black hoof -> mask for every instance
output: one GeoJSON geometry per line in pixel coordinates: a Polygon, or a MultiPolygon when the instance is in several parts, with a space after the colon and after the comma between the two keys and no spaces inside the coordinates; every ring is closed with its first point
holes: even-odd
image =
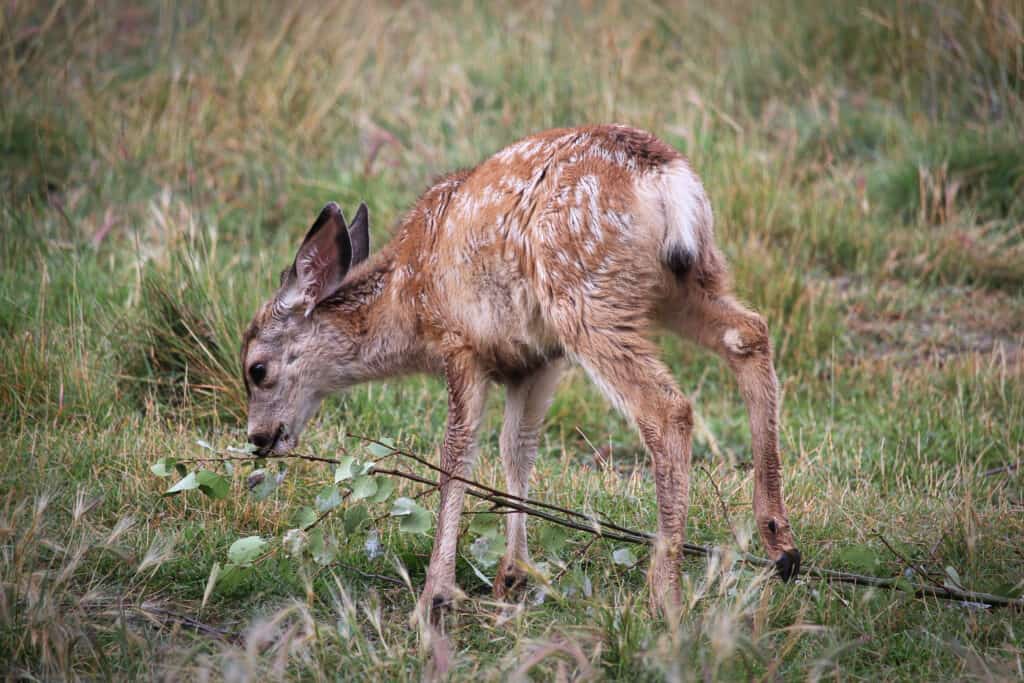
{"type": "Polygon", "coordinates": [[[796,549],[783,551],[783,554],[775,563],[778,574],[783,581],[787,582],[794,578],[798,575],[801,561],[801,553],[796,549]]]}

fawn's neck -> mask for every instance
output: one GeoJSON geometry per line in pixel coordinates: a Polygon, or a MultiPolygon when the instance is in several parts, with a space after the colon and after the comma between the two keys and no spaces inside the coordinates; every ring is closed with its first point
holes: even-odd
{"type": "Polygon", "coordinates": [[[330,324],[337,327],[350,339],[356,342],[357,356],[352,379],[358,383],[413,373],[435,371],[437,364],[430,357],[422,341],[416,333],[417,325],[412,303],[395,290],[398,285],[394,276],[394,253],[386,249],[352,273],[329,307],[330,324]]]}

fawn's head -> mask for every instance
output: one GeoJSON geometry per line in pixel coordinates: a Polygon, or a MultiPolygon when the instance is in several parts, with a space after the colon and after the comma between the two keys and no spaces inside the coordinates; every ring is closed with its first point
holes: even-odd
{"type": "Polygon", "coordinates": [[[248,439],[263,455],[270,452],[285,453],[296,447],[301,431],[324,397],[345,387],[345,361],[356,358],[359,342],[355,336],[323,324],[314,313],[319,305],[338,291],[350,269],[367,258],[369,249],[368,217],[365,205],[360,206],[351,225],[347,226],[340,208],[333,202],[326,205],[308,232],[291,267],[282,272],[279,290],[270,300],[263,304],[244,335],[241,353],[242,369],[248,396],[248,439]]]}

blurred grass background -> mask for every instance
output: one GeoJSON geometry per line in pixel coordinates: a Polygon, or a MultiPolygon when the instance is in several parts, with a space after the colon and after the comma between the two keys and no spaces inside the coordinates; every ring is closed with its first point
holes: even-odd
{"type": "MultiPolygon", "coordinates": [[[[435,175],[473,164],[523,135],[554,126],[615,121],[649,129],[685,152],[706,183],[740,294],[763,312],[772,327],[784,391],[783,444],[790,517],[808,561],[853,570],[864,549],[886,576],[905,570],[874,535],[877,531],[930,573],[953,567],[965,586],[1014,595],[1024,588],[1021,470],[985,471],[1021,461],[1024,439],[1024,1],[693,2],[409,3],[9,2],[0,9],[0,429],[7,446],[0,472],[0,673],[13,677],[420,678],[430,651],[406,622],[415,595],[367,575],[393,574],[396,556],[419,588],[431,541],[396,535],[386,521],[378,525],[387,556],[373,560],[336,525],[345,563],[312,576],[277,559],[263,564],[243,585],[200,606],[209,569],[238,535],[281,533],[329,475],[298,466],[268,502],[248,501],[236,475],[237,500],[163,499],[147,465],[166,454],[197,455],[196,437],[223,445],[241,442],[245,405],[236,358],[240,333],[324,202],[368,203],[377,245],[435,175]],[[185,615],[249,637],[227,644],[165,614],[185,615]]],[[[585,674],[624,679],[874,678],[881,679],[1013,678],[1022,672],[1022,615],[808,583],[782,587],[740,570],[688,565],[691,609],[678,629],[666,628],[647,614],[643,571],[611,563],[612,544],[599,543],[574,561],[593,591],[505,614],[482,598],[483,584],[461,560],[460,581],[474,597],[454,630],[453,677],[508,678],[533,656],[532,678],[585,674]],[[579,642],[582,660],[560,644],[579,642]]],[[[580,374],[567,377],[553,406],[534,483],[535,496],[572,507],[603,510],[628,526],[654,528],[653,492],[638,439],[580,374]]],[[[690,537],[704,543],[734,542],[709,477],[720,487],[742,541],[750,536],[749,434],[735,383],[716,359],[668,338],[664,350],[698,411],[690,537]]],[[[415,379],[363,388],[326,405],[305,446],[326,455],[342,443],[345,428],[433,452],[443,432],[444,392],[435,380],[415,379]]],[[[501,400],[493,401],[478,479],[502,486],[496,455],[501,400]]]]}

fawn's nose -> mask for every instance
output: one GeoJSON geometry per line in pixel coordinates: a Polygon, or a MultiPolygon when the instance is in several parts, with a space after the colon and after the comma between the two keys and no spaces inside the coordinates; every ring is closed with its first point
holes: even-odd
{"type": "Polygon", "coordinates": [[[268,432],[256,432],[248,434],[248,441],[262,451],[267,449],[273,445],[274,435],[268,432]]]}

